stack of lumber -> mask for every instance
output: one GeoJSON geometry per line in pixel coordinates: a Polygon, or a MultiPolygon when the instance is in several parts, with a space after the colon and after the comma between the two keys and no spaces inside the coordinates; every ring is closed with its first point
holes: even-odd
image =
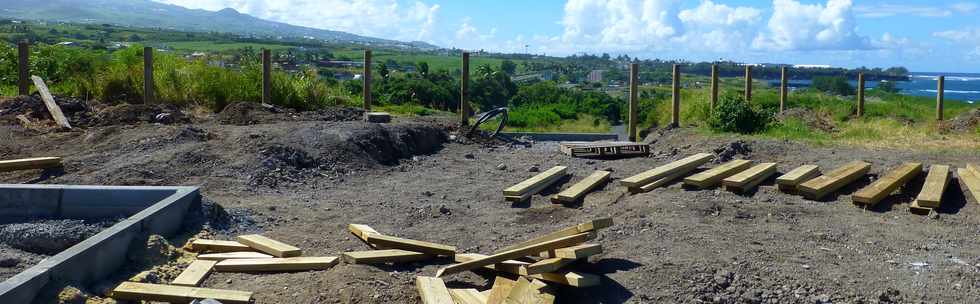
{"type": "Polygon", "coordinates": [[[366,225],[360,224],[349,224],[347,230],[374,250],[346,252],[341,255],[342,259],[349,264],[385,264],[414,262],[433,259],[439,257],[446,257],[453,258],[456,254],[456,248],[452,246],[385,235],[366,225]]]}
{"type": "Polygon", "coordinates": [[[563,166],[557,166],[503,190],[505,200],[513,202],[523,202],[528,201],[534,195],[546,189],[567,175],[567,167],[563,166]]]}
{"type": "Polygon", "coordinates": [[[224,272],[290,272],[329,269],[338,263],[338,257],[304,257],[300,248],[260,235],[241,235],[234,241],[206,240],[202,239],[194,240],[190,245],[191,250],[199,253],[196,259],[168,285],[125,282],[117,286],[112,293],[113,298],[121,300],[185,303],[198,299],[214,299],[224,303],[252,303],[252,292],[203,288],[198,287],[213,271],[224,272]]]}
{"type": "Polygon", "coordinates": [[[558,286],[587,287],[598,285],[600,279],[596,275],[578,272],[572,269],[577,262],[602,253],[602,245],[586,243],[596,238],[598,231],[612,225],[612,218],[603,218],[576,225],[507,247],[491,255],[468,253],[456,254],[454,259],[457,263],[440,269],[434,277],[421,276],[416,278],[416,285],[423,303],[476,304],[525,303],[555,303],[555,290],[558,286]],[[448,289],[441,278],[450,275],[478,269],[496,271],[497,275],[492,288],[482,292],[475,289],[448,289]]]}
{"type": "Polygon", "coordinates": [[[632,193],[648,192],[654,189],[665,185],[686,175],[700,166],[710,161],[715,157],[711,154],[705,153],[699,153],[641,173],[631,177],[621,180],[621,184],[626,187],[632,193]]]}

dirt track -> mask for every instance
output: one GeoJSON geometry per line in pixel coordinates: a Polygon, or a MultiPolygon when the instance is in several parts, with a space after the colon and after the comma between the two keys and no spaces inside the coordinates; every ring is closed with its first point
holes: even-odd
{"type": "MultiPolygon", "coordinates": [[[[575,176],[564,187],[598,169],[611,169],[618,180],[687,155],[730,145],[736,139],[702,136],[691,130],[675,130],[653,135],[652,157],[604,161],[573,159],[559,153],[556,144],[538,143],[531,148],[450,143],[441,145],[443,124],[437,119],[410,123],[401,118],[392,127],[314,119],[247,126],[223,125],[211,120],[185,125],[144,124],[98,127],[72,132],[37,135],[15,126],[0,126],[0,159],[59,154],[66,157],[66,174],[48,179],[45,183],[137,185],[200,185],[206,198],[253,221],[242,229],[258,231],[303,248],[308,255],[330,255],[366,248],[345,230],[348,223],[368,224],[383,233],[453,245],[464,252],[489,253],[515,242],[596,217],[611,216],[617,223],[599,236],[606,252],[578,268],[605,277],[598,288],[560,290],[561,303],[941,303],[980,303],[980,207],[953,182],[938,218],[914,216],[905,210],[914,195],[900,195],[883,203],[878,210],[865,211],[851,205],[849,195],[867,180],[826,201],[817,202],[778,192],[769,180],[756,193],[738,195],[721,190],[688,191],[676,184],[644,194],[627,195],[616,181],[586,199],[582,206],[555,206],[539,195],[528,205],[512,205],[502,200],[500,190],[530,176],[529,168],[567,165],[575,176]]],[[[342,264],[328,271],[281,274],[213,274],[204,286],[254,291],[258,303],[418,303],[413,276],[432,275],[447,262],[385,267],[342,264]]],[[[871,150],[842,147],[815,147],[789,142],[746,140],[750,152],[736,155],[753,160],[778,162],[782,173],[804,163],[820,165],[823,170],[857,159],[872,162],[872,176],[906,161],[957,165],[980,161],[977,151],[933,151],[871,150]]],[[[489,274],[468,272],[446,278],[450,287],[488,288],[493,279],[489,274]]],[[[0,183],[37,182],[39,171],[0,174],[0,183]]],[[[217,237],[230,237],[240,230],[214,230],[217,237]]]]}

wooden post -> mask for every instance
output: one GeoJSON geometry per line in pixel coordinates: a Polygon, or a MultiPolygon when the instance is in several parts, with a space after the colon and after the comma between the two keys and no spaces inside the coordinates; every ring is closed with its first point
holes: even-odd
{"type": "Polygon", "coordinates": [[[460,126],[468,126],[468,115],[469,107],[468,100],[469,74],[469,63],[470,53],[466,52],[462,52],[461,75],[460,100],[459,113],[460,111],[460,126]]]}
{"type": "Polygon", "coordinates": [[[680,69],[680,65],[674,63],[673,68],[672,95],[672,116],[671,123],[672,127],[679,127],[680,113],[680,82],[681,78],[680,69]]]}
{"type": "Polygon", "coordinates": [[[718,101],[719,85],[718,65],[711,65],[711,82],[710,105],[710,109],[713,110],[717,104],[718,101]]]}
{"type": "Polygon", "coordinates": [[[945,118],[943,116],[944,100],[944,82],[945,76],[939,76],[937,80],[937,96],[936,113],[937,121],[941,121],[945,118]]]}
{"type": "Polygon", "coordinates": [[[787,67],[782,67],[781,70],[780,94],[780,100],[779,113],[782,114],[785,110],[785,105],[787,100],[788,94],[787,71],[787,67]]]}
{"type": "Polygon", "coordinates": [[[362,95],[363,97],[363,106],[366,112],[371,110],[372,104],[372,50],[365,50],[364,52],[363,73],[362,77],[363,85],[362,95]]]}
{"type": "Polygon", "coordinates": [[[752,66],[746,64],[745,69],[745,100],[747,101],[751,101],[752,97],[752,66]]]}
{"type": "Polygon", "coordinates": [[[144,61],[144,77],[143,100],[144,104],[149,104],[153,103],[155,99],[154,83],[153,70],[154,72],[153,63],[153,47],[144,47],[143,53],[144,61]]]}
{"type": "Polygon", "coordinates": [[[630,66],[630,89],[628,113],[629,114],[628,129],[628,140],[634,142],[638,140],[637,136],[638,110],[638,79],[639,67],[637,63],[632,63],[630,66]]]}
{"type": "Polygon", "coordinates": [[[29,93],[29,46],[28,42],[25,41],[18,43],[18,54],[19,60],[18,68],[19,74],[19,95],[28,95],[29,93]]]}
{"type": "Polygon", "coordinates": [[[271,97],[271,51],[267,49],[263,49],[262,54],[262,65],[263,71],[262,78],[263,76],[262,89],[262,102],[266,104],[272,104],[271,97]]]}
{"type": "Polygon", "coordinates": [[[857,96],[858,100],[857,111],[857,116],[862,117],[864,113],[865,95],[865,81],[864,72],[858,74],[858,85],[857,96]]]}

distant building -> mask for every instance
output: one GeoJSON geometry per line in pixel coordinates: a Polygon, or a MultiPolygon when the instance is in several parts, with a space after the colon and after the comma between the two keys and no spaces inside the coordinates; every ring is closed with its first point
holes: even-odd
{"type": "Polygon", "coordinates": [[[793,65],[794,68],[824,68],[822,69],[832,68],[832,66],[830,65],[812,65],[804,64],[801,64],[797,65],[793,65]]]}
{"type": "Polygon", "coordinates": [[[364,63],[361,61],[346,61],[324,60],[320,60],[315,64],[319,67],[345,68],[363,67],[364,63]]]}
{"type": "Polygon", "coordinates": [[[69,41],[64,41],[66,42],[61,42],[57,43],[57,45],[64,46],[78,46],[78,44],[77,42],[69,41]]]}
{"type": "Polygon", "coordinates": [[[588,74],[587,79],[590,82],[602,82],[603,80],[603,75],[605,71],[606,70],[593,70],[588,74]]]}

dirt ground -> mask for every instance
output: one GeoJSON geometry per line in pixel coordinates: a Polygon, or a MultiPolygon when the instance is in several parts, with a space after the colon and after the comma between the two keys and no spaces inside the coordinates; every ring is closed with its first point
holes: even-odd
{"type": "MultiPolygon", "coordinates": [[[[236,119],[229,125],[216,118],[173,124],[142,122],[93,126],[69,132],[37,133],[14,124],[0,125],[0,159],[45,156],[65,156],[66,167],[63,173],[28,171],[0,174],[0,182],[124,185],[199,185],[205,198],[232,214],[231,224],[206,226],[169,240],[178,247],[194,233],[225,239],[244,232],[259,232],[304,249],[306,255],[337,255],[342,252],[368,249],[345,230],[348,223],[367,224],[386,234],[453,245],[463,252],[488,254],[513,243],[597,217],[614,217],[615,225],[599,234],[605,252],[576,267],[603,277],[600,287],[559,289],[558,301],[567,303],[980,303],[980,206],[953,181],[938,215],[916,216],[906,210],[922,180],[870,211],[851,205],[849,195],[886,170],[906,161],[963,166],[966,162],[980,163],[978,151],[921,151],[809,145],[792,142],[708,136],[689,129],[659,130],[647,138],[653,144],[651,157],[610,160],[575,159],[559,153],[556,143],[536,143],[529,147],[505,144],[463,144],[448,140],[452,130],[448,118],[397,118],[393,124],[377,125],[351,120],[340,111],[330,115],[291,116],[287,121],[236,119]],[[855,159],[872,162],[871,176],[822,202],[778,192],[770,179],[753,193],[736,194],[721,190],[688,190],[675,183],[645,194],[629,195],[616,181],[700,151],[779,164],[781,173],[803,164],[816,164],[826,171],[855,159]],[[555,165],[567,165],[574,177],[546,193],[554,193],[596,170],[613,170],[614,181],[576,206],[552,205],[544,196],[535,196],[530,204],[511,204],[502,199],[501,189],[534,175],[532,166],[544,170],[555,165]]],[[[253,291],[258,303],[419,303],[413,277],[433,274],[448,260],[395,266],[340,265],[326,271],[273,274],[212,274],[204,286],[253,291]]],[[[492,273],[466,272],[444,278],[449,286],[487,289],[492,283],[492,273]]],[[[98,296],[113,281],[81,288],[98,296]]]]}

